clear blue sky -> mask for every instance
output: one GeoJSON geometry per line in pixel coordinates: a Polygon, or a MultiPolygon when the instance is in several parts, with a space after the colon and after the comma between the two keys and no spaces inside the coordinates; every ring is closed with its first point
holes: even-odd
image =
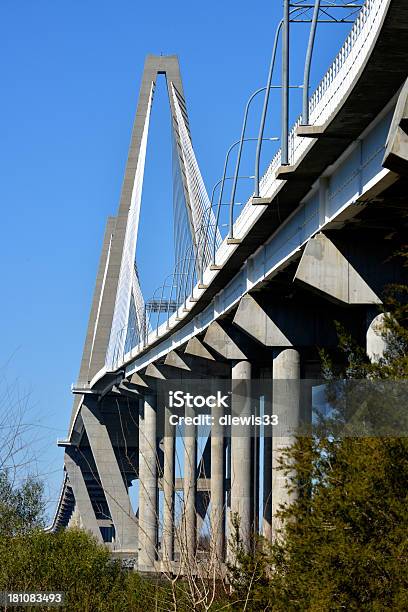
{"type": "MultiPolygon", "coordinates": [[[[62,451],[55,446],[56,439],[66,435],[72,401],[70,386],[77,376],[106,217],[116,213],[144,59],[147,53],[179,54],[195,149],[208,191],[220,177],[226,148],[238,137],[244,105],[251,92],[265,84],[275,26],[281,15],[281,2],[276,0],[191,2],[184,0],[147,2],[132,0],[3,0],[0,4],[1,108],[0,169],[1,236],[0,367],[2,381],[30,394],[28,418],[39,425],[37,447],[41,454],[40,472],[47,475],[51,507],[57,498],[62,474],[62,451]]],[[[159,84],[149,144],[138,256],[146,299],[171,270],[172,250],[170,160],[168,120],[163,86],[159,84]]],[[[322,75],[344,39],[347,26],[322,26],[318,34],[318,44],[313,71],[314,85],[322,75]]],[[[296,25],[292,37],[292,84],[301,83],[307,27],[296,25]]],[[[274,94],[267,130],[271,136],[278,132],[277,109],[278,96],[274,94]]],[[[253,149],[248,148],[242,171],[252,175],[253,149]]],[[[261,107],[255,104],[249,131],[255,133],[261,107]]],[[[300,112],[300,92],[292,93],[293,117],[300,112]]],[[[248,182],[240,188],[242,198],[249,195],[253,186],[248,182]]]]}

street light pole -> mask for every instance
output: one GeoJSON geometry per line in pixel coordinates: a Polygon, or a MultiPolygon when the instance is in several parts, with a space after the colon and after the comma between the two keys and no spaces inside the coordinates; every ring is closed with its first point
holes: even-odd
{"type": "Polygon", "coordinates": [[[281,104],[281,165],[289,165],[288,137],[289,125],[289,43],[290,33],[289,29],[290,25],[289,16],[289,0],[284,0],[284,11],[282,37],[282,81],[281,104]]]}

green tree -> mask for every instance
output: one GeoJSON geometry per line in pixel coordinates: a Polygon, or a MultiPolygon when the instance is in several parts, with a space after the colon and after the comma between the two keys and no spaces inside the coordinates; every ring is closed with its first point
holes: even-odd
{"type": "Polygon", "coordinates": [[[0,537],[5,536],[10,536],[26,533],[36,528],[40,528],[44,526],[44,512],[45,508],[44,491],[43,483],[33,476],[29,476],[24,479],[22,483],[16,484],[11,479],[9,470],[4,470],[0,472],[0,537]]]}
{"type": "Polygon", "coordinates": [[[262,572],[250,586],[252,591],[248,610],[299,611],[319,612],[341,610],[372,611],[402,611],[407,609],[408,594],[408,475],[407,401],[400,381],[408,379],[408,288],[399,284],[387,288],[384,300],[384,337],[387,349],[376,363],[369,362],[365,350],[338,324],[339,351],[342,358],[335,366],[328,354],[322,354],[322,362],[327,384],[327,394],[335,413],[323,417],[313,436],[297,438],[295,444],[285,452],[280,468],[288,475],[288,486],[298,489],[300,495],[289,505],[282,507],[280,513],[284,526],[276,542],[268,549],[262,548],[261,562],[256,564],[260,552],[254,558],[239,551],[238,560],[242,573],[231,572],[234,586],[243,596],[249,587],[249,578],[255,565],[262,572]],[[350,427],[350,420],[357,415],[363,430],[362,434],[350,427]],[[388,428],[388,436],[372,435],[388,428]],[[406,429],[399,434],[396,426],[400,424],[406,429]],[[389,433],[391,419],[394,426],[389,433]],[[365,436],[364,431],[374,432],[365,436]]]}

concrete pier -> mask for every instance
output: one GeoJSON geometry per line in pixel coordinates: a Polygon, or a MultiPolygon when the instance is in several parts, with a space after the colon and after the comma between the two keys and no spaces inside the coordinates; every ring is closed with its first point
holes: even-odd
{"type": "Polygon", "coordinates": [[[211,429],[211,545],[213,558],[217,563],[221,563],[224,558],[224,540],[225,518],[225,498],[224,494],[225,482],[224,469],[225,471],[225,462],[224,427],[219,423],[219,419],[224,413],[223,408],[217,405],[212,410],[212,415],[214,419],[211,429]]]}
{"type": "MultiPolygon", "coordinates": [[[[183,561],[191,564],[196,552],[196,474],[197,452],[196,425],[185,425],[184,434],[184,506],[183,527],[179,545],[181,554],[183,561]]],[[[194,410],[186,405],[185,412],[185,417],[194,417],[194,410]]]]}
{"type": "Polygon", "coordinates": [[[174,540],[174,481],[175,431],[174,426],[169,423],[169,419],[171,412],[167,406],[165,409],[165,431],[163,441],[164,458],[163,471],[163,520],[162,543],[162,561],[169,562],[173,560],[174,540]]]}
{"type": "Polygon", "coordinates": [[[137,550],[137,523],[131,505],[127,489],[124,483],[107,428],[100,413],[97,403],[91,399],[82,403],[81,414],[96,466],[99,478],[104,492],[115,531],[115,539],[114,546],[119,549],[133,552],[137,550]]]}
{"type": "MultiPolygon", "coordinates": [[[[272,458],[273,430],[272,425],[265,426],[264,434],[263,457],[263,496],[262,519],[262,534],[266,539],[268,541],[272,541],[272,458]]],[[[271,414],[271,403],[265,399],[264,404],[264,414],[271,414]]]]}
{"type": "MultiPolygon", "coordinates": [[[[252,523],[252,490],[251,486],[252,464],[251,439],[252,427],[244,425],[231,425],[231,432],[231,518],[235,515],[239,516],[240,526],[240,534],[244,546],[249,548],[252,523]]],[[[245,360],[234,362],[232,369],[232,412],[234,416],[249,416],[251,412],[251,363],[245,360]]]]}
{"type": "Polygon", "coordinates": [[[157,556],[157,533],[158,513],[157,464],[156,439],[156,399],[154,395],[146,395],[142,407],[139,418],[139,554],[138,561],[139,569],[146,569],[152,567],[157,556]]]}
{"type": "Polygon", "coordinates": [[[273,413],[279,416],[279,435],[273,437],[272,470],[272,536],[274,540],[283,524],[277,515],[280,506],[291,501],[296,493],[289,494],[287,487],[287,478],[279,467],[279,463],[282,456],[282,450],[290,445],[293,441],[293,437],[300,422],[300,354],[295,348],[276,350],[273,362],[273,413]]]}

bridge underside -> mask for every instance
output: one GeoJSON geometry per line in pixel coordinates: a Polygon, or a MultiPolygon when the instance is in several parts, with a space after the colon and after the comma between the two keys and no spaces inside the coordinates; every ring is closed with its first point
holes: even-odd
{"type": "MultiPolygon", "coordinates": [[[[399,1],[391,4],[371,54],[345,101],[324,126],[312,126],[307,135],[314,143],[293,166],[278,169],[279,187],[248,232],[233,248],[233,253],[183,316],[116,368],[101,367],[101,357],[92,371],[92,352],[86,344],[82,382],[77,387],[69,438],[59,444],[65,447],[65,477],[53,529],[76,525],[91,532],[116,554],[134,559],[139,571],[199,572],[205,559],[221,567],[233,554],[228,544],[233,531],[232,518],[238,514],[243,545],[249,547],[253,532],[261,533],[272,542],[281,527],[278,511],[280,505],[292,499],[278,465],[282,450],[302,425],[310,425],[311,413],[322,383],[321,348],[330,352],[335,363],[340,359],[336,323],[340,323],[366,351],[370,360],[379,360],[385,349],[381,311],[386,285],[408,282],[408,273],[396,255],[407,236],[408,132],[407,37],[395,39],[395,32],[408,30],[407,8],[399,1]],[[205,414],[211,418],[204,424],[186,420],[181,428],[169,416],[190,417],[200,414],[185,402],[177,413],[170,404],[170,390],[217,397],[205,414]],[[225,413],[224,395],[229,397],[227,413],[245,416],[277,415],[285,425],[274,436],[271,424],[260,428],[219,421],[225,413]],[[381,83],[378,79],[397,48],[395,61],[381,83]]],[[[97,350],[106,355],[108,338],[103,343],[98,334],[98,303],[114,302],[105,279],[115,222],[110,220],[104,242],[88,335],[97,339],[97,350]]]]}
{"type": "MultiPolygon", "coordinates": [[[[252,380],[253,390],[247,393],[260,411],[268,409],[275,415],[285,406],[288,412],[304,413],[311,409],[312,388],[321,385],[320,348],[326,348],[337,359],[337,339],[334,321],[340,322],[375,360],[384,350],[384,342],[375,324],[385,284],[408,282],[407,275],[394,255],[400,246],[406,226],[406,199],[408,177],[397,177],[393,184],[377,195],[372,205],[364,207],[339,228],[317,233],[284,269],[242,298],[231,310],[189,341],[115,385],[102,396],[99,390],[83,396],[75,443],[66,447],[66,483],[57,526],[78,525],[94,533],[117,553],[138,560],[139,569],[145,571],[179,571],[181,564],[215,555],[221,565],[227,557],[231,513],[239,512],[243,536],[257,530],[271,541],[279,525],[275,517],[279,504],[288,500],[274,458],[282,443],[282,437],[256,437],[249,427],[247,432],[217,429],[217,423],[205,431],[194,429],[183,433],[167,425],[168,399],[163,399],[163,390],[178,388],[198,393],[203,389],[231,389],[233,410],[240,414],[249,408],[242,404],[242,388],[234,395],[234,383],[252,380]],[[132,509],[128,492],[132,483],[138,490],[132,509]],[[92,414],[94,421],[82,416],[84,410],[92,414]],[[289,383],[284,390],[281,385],[287,378],[289,383]]],[[[220,408],[214,407],[211,415],[218,417],[220,408]]]]}

